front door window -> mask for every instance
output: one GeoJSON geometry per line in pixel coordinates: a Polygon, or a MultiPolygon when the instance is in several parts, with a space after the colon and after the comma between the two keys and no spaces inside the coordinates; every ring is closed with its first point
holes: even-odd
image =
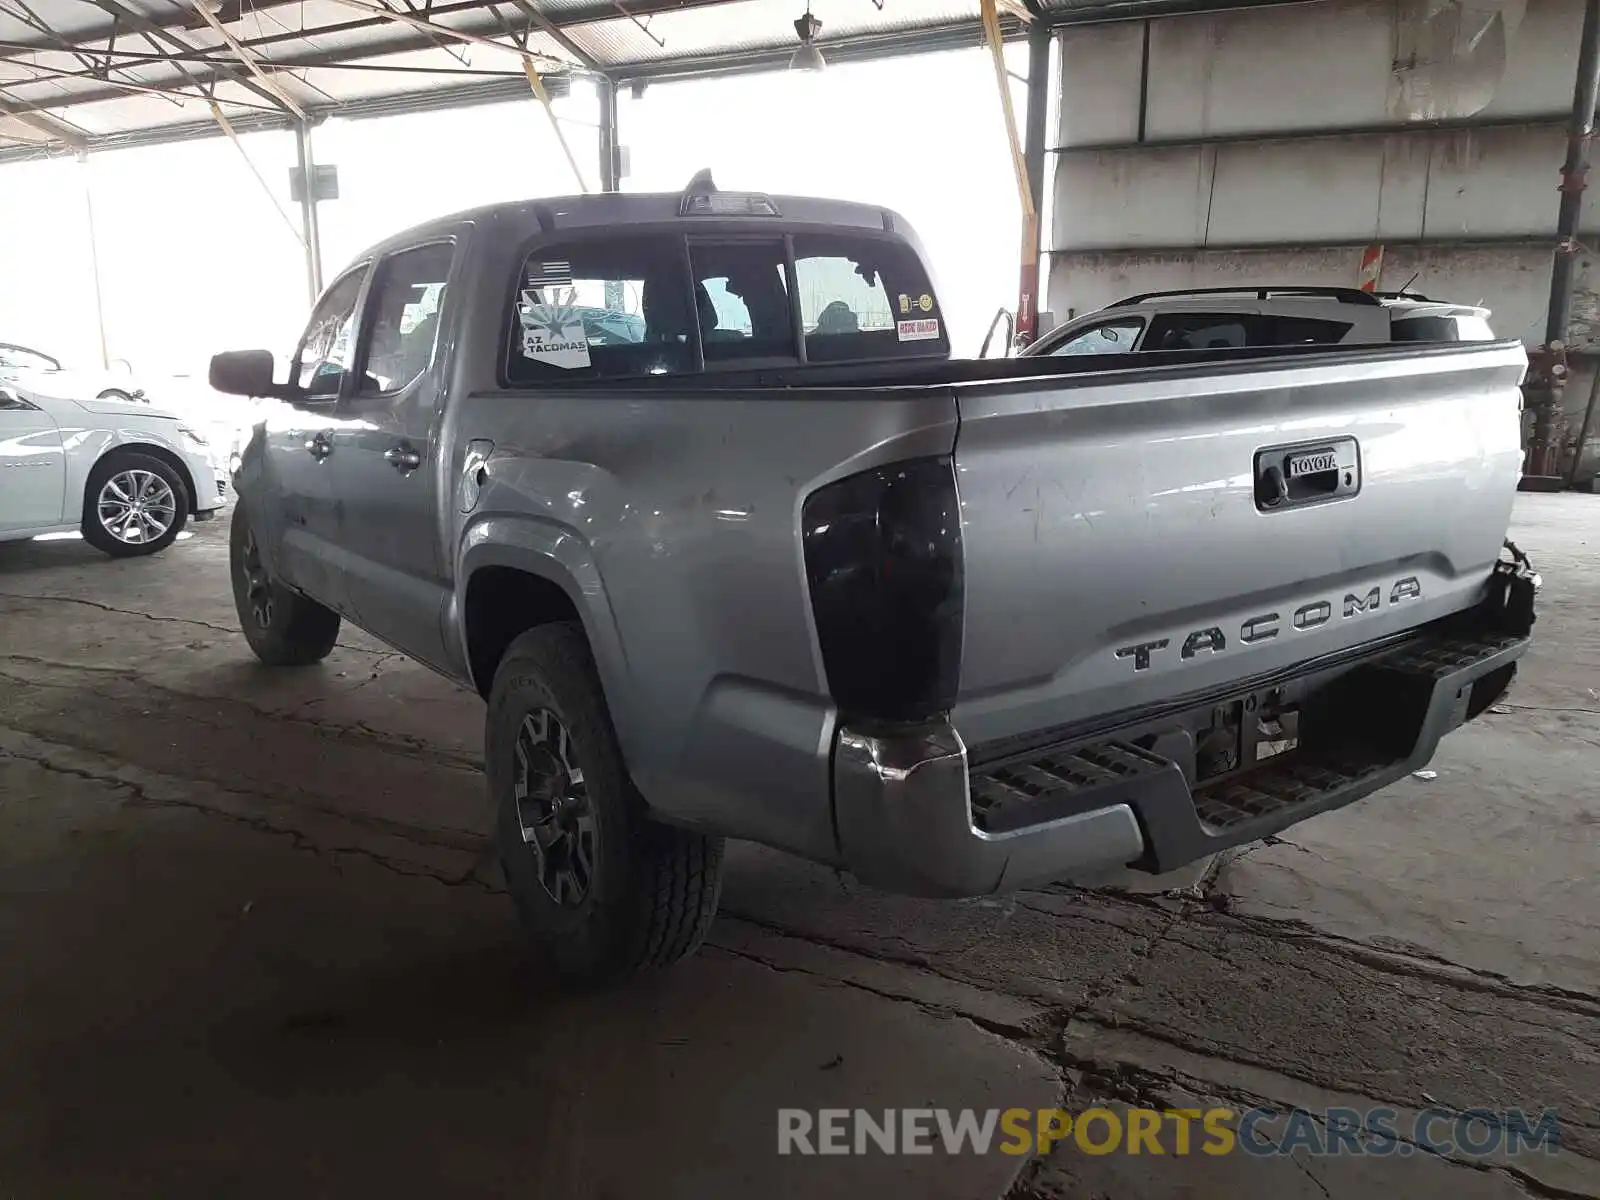
{"type": "Polygon", "coordinates": [[[345,275],[325,294],[312,316],[297,352],[292,376],[302,399],[310,401],[329,401],[338,399],[346,375],[352,367],[356,337],[356,307],[366,268],[360,268],[345,275]]]}

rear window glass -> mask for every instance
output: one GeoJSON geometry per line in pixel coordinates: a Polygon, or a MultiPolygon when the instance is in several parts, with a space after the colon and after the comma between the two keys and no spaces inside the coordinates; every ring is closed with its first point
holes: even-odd
{"type": "Polygon", "coordinates": [[[920,260],[905,242],[845,233],[794,235],[796,285],[808,361],[827,362],[949,355],[949,341],[940,307],[920,260]]]}
{"type": "Polygon", "coordinates": [[[702,366],[713,369],[799,366],[802,336],[806,361],[832,363],[949,356],[949,342],[941,310],[920,260],[908,244],[890,239],[846,233],[716,237],[669,234],[575,239],[537,248],[523,265],[510,322],[506,377],[511,386],[695,372],[702,366]]]}
{"type": "Polygon", "coordinates": [[[700,335],[707,364],[779,360],[799,361],[787,282],[786,251],[782,240],[763,241],[695,241],[690,246],[700,335]]]}
{"type": "Polygon", "coordinates": [[[535,251],[524,265],[516,299],[507,368],[508,381],[516,385],[600,378],[623,378],[693,371],[696,363],[694,325],[681,241],[670,237],[625,237],[550,246],[535,251]]]}

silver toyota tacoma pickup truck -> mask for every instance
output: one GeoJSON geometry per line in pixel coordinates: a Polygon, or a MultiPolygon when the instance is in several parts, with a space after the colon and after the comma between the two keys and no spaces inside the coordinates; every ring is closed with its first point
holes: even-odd
{"type": "Polygon", "coordinates": [[[486,698],[486,774],[504,872],[532,942],[562,978],[593,983],[674,961],[697,946],[715,912],[724,837],[752,839],[914,895],[971,897],[1127,863],[1159,873],[1368,795],[1429,760],[1441,735],[1487,708],[1508,686],[1532,624],[1533,573],[1501,553],[1520,467],[1517,343],[1301,347],[982,362],[952,360],[941,308],[914,235],[897,215],[868,205],[720,191],[701,175],[683,194],[612,194],[498,205],[435,221],[378,244],[325,290],[282,383],[266,350],[217,355],[210,380],[221,391],[274,398],[239,467],[231,553],[238,615],[253,651],[268,665],[314,664],[331,650],[343,618],[486,698]]]}

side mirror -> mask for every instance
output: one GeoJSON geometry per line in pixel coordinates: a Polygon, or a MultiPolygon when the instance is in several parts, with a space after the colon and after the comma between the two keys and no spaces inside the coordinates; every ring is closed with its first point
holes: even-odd
{"type": "Polygon", "coordinates": [[[211,360],[208,375],[208,382],[213,389],[222,393],[251,397],[281,397],[286,390],[274,383],[274,356],[270,350],[245,350],[215,354],[211,360]]]}

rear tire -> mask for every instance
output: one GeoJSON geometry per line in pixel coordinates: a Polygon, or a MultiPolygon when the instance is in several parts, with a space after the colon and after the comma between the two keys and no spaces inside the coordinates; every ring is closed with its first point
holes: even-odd
{"type": "Polygon", "coordinates": [[[191,500],[181,472],[162,459],[132,450],[115,450],[101,458],[93,467],[86,484],[80,532],[87,542],[112,557],[138,557],[160,552],[172,543],[188,522],[191,500]]]}
{"type": "Polygon", "coordinates": [[[587,641],[579,623],[568,621],[539,626],[514,639],[496,671],[486,719],[486,763],[489,794],[496,807],[496,842],[504,874],[523,926],[537,956],[568,986],[589,987],[618,982],[641,972],[675,963],[700,946],[716,914],[725,842],[653,821],[626,770],[587,641]]]}
{"type": "Polygon", "coordinates": [[[245,503],[236,500],[230,530],[230,561],[233,592],[240,627],[258,660],[269,666],[300,666],[316,664],[326,657],[336,642],[341,622],[337,613],[273,580],[266,570],[245,503]]]}

